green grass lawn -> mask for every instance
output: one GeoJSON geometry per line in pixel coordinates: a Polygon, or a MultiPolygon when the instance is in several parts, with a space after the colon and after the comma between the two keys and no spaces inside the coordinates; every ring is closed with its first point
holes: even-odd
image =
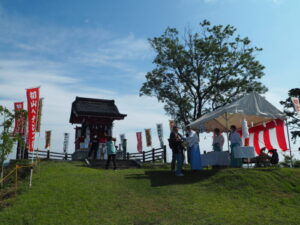
{"type": "Polygon", "coordinates": [[[16,225],[21,224],[52,225],[67,224],[132,224],[136,225],[165,224],[261,224],[300,224],[300,169],[238,169],[208,170],[197,173],[187,172],[185,177],[176,177],[167,169],[134,169],[111,171],[87,168],[80,163],[62,162],[42,162],[39,171],[34,174],[32,190],[28,190],[27,184],[23,183],[20,192],[17,197],[9,200],[10,206],[0,210],[0,225],[9,224],[16,225]]]}

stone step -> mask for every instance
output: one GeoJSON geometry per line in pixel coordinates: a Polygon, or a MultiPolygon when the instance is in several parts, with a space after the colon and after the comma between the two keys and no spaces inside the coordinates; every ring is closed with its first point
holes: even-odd
{"type": "MultiPolygon", "coordinates": [[[[116,160],[116,164],[117,168],[140,168],[142,165],[138,161],[132,160],[116,160]]],[[[91,165],[87,165],[94,168],[105,168],[106,162],[106,160],[89,160],[89,164],[91,165]]],[[[111,160],[109,167],[110,168],[114,167],[113,166],[113,164],[111,160]]]]}

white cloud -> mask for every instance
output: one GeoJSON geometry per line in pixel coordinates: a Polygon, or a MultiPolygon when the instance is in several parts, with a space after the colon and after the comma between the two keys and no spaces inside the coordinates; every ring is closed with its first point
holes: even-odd
{"type": "MultiPolygon", "coordinates": [[[[117,87],[111,88],[97,88],[96,82],[92,83],[84,76],[88,75],[85,68],[92,69],[104,75],[94,79],[101,79],[112,78],[102,67],[109,67],[121,75],[114,75],[116,79],[120,77],[133,82],[141,82],[141,72],[135,63],[150,56],[151,52],[146,39],[138,38],[132,33],[121,36],[98,27],[72,27],[64,27],[42,24],[38,21],[22,17],[15,14],[7,14],[0,4],[0,49],[9,47],[9,51],[2,51],[0,55],[0,103],[12,109],[13,102],[23,100],[25,103],[25,88],[41,86],[41,96],[45,97],[42,122],[42,130],[39,142],[39,147],[43,147],[45,130],[53,130],[53,150],[61,151],[64,132],[71,132],[70,152],[73,150],[74,131],[69,119],[72,101],[78,96],[111,99],[115,99],[120,111],[129,115],[124,121],[115,121],[115,134],[124,133],[134,136],[136,131],[148,127],[155,127],[155,122],[167,121],[161,105],[157,104],[155,99],[138,97],[134,95],[116,93],[117,87]]],[[[128,141],[129,149],[135,149],[134,139],[128,141]]],[[[89,22],[88,18],[85,22],[89,22]]]]}
{"type": "MultiPolygon", "coordinates": [[[[44,134],[45,130],[52,130],[52,151],[62,151],[63,135],[64,132],[69,132],[71,136],[69,151],[72,152],[74,148],[74,131],[73,126],[69,122],[71,104],[77,96],[110,99],[115,99],[120,112],[129,115],[122,121],[116,121],[114,128],[114,135],[118,136],[121,133],[126,133],[128,140],[128,148],[131,152],[136,150],[135,136],[135,132],[141,131],[145,128],[151,128],[155,130],[156,123],[163,122],[167,128],[168,117],[164,114],[162,105],[157,102],[154,98],[144,97],[140,97],[136,95],[123,95],[113,91],[94,88],[82,84],[82,80],[70,78],[64,75],[64,70],[60,69],[52,70],[52,67],[59,68],[59,65],[53,65],[50,67],[45,66],[45,69],[40,70],[39,66],[34,67],[31,61],[10,60],[0,60],[0,65],[1,69],[0,76],[1,82],[0,86],[1,92],[0,99],[0,104],[12,109],[14,101],[22,101],[26,102],[25,93],[25,88],[41,85],[41,97],[44,97],[44,104],[42,120],[42,131],[38,142],[39,148],[43,148],[44,144],[44,134]],[[28,70],[29,66],[33,70],[28,70]]],[[[154,146],[158,146],[158,141],[156,137],[156,133],[153,133],[154,146]]],[[[36,66],[42,63],[36,61],[36,66]]],[[[44,61],[43,64],[48,65],[44,61]]]]}
{"type": "Polygon", "coordinates": [[[120,36],[98,27],[89,28],[87,27],[76,27],[74,28],[40,24],[38,21],[34,21],[18,16],[13,16],[6,14],[3,9],[0,20],[0,31],[1,29],[0,43],[15,49],[15,53],[20,51],[32,56],[37,55],[44,57],[53,56],[69,64],[80,64],[90,66],[107,66],[131,72],[136,70],[135,66],[130,61],[138,59],[145,59],[151,55],[151,49],[146,39],[136,37],[131,32],[127,35],[120,36]]]}
{"type": "Polygon", "coordinates": [[[277,5],[282,3],[285,1],[283,0],[267,0],[270,2],[277,5]]]}

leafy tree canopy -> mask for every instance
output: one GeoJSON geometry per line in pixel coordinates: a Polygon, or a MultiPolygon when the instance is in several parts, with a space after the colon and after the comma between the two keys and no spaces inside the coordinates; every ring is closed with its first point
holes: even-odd
{"type": "Polygon", "coordinates": [[[243,38],[235,34],[236,30],[233,26],[216,25],[212,26],[209,21],[205,20],[200,24],[200,32],[193,33],[187,30],[181,38],[177,29],[173,28],[167,28],[161,36],[148,39],[156,55],[154,59],[155,68],[146,74],[146,82],[144,82],[140,90],[140,95],[155,96],[159,101],[164,103],[164,108],[167,114],[172,116],[177,123],[186,124],[217,108],[226,104],[232,101],[248,92],[255,91],[259,93],[265,93],[267,89],[259,80],[264,74],[263,70],[264,66],[255,58],[255,54],[261,51],[262,48],[252,47],[250,41],[247,37],[243,38]]]}
{"type": "Polygon", "coordinates": [[[300,118],[297,112],[295,111],[294,106],[291,100],[291,97],[295,97],[299,99],[300,99],[300,88],[296,88],[289,90],[288,94],[290,96],[284,101],[280,101],[280,104],[284,106],[284,111],[288,117],[288,124],[291,131],[291,137],[295,144],[297,138],[299,138],[300,136],[300,118]]]}

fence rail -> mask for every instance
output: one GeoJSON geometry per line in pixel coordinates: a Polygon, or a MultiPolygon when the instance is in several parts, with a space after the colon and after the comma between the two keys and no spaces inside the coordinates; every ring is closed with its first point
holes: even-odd
{"type": "Polygon", "coordinates": [[[167,158],[166,147],[165,145],[161,148],[154,148],[148,151],[144,151],[140,153],[127,153],[126,155],[126,159],[128,160],[132,159],[139,160],[144,163],[147,162],[154,162],[162,159],[165,164],[167,162],[167,158]]]}
{"type": "Polygon", "coordinates": [[[72,158],[72,154],[65,153],[59,152],[53,152],[49,150],[36,150],[33,152],[29,152],[28,154],[28,158],[39,158],[46,159],[67,160],[71,160],[72,158]]]}

